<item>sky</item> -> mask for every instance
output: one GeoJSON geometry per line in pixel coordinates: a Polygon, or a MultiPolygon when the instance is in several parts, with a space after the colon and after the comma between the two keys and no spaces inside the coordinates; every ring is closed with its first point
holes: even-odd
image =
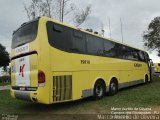
{"type": "MultiPolygon", "coordinates": [[[[67,4],[75,4],[78,9],[79,7],[79,10],[84,9],[87,5],[91,5],[91,13],[88,17],[86,21],[79,27],[84,28],[91,28],[95,31],[101,32],[99,31],[102,29],[102,25],[105,32],[105,38],[109,38],[111,32],[111,38],[120,42],[122,42],[121,25],[122,24],[123,38],[123,43],[129,44],[131,46],[141,49],[145,50],[143,44],[143,31],[146,31],[149,24],[154,18],[155,17],[160,16],[160,10],[159,6],[160,4],[160,0],[69,0],[71,1],[67,4]],[[109,21],[110,19],[110,25],[111,31],[110,33],[109,26],[109,21]],[[121,23],[120,20],[121,19],[122,22],[121,23]]],[[[23,6],[25,2],[25,4],[29,4],[30,0],[0,0],[0,43],[5,46],[6,46],[7,51],[10,52],[11,48],[11,44],[12,36],[13,31],[17,29],[20,25],[28,20],[26,13],[23,6]]],[[[154,52],[149,52],[150,57],[153,61],[154,62],[160,62],[160,58],[157,55],[156,51],[152,51],[154,52]]],[[[73,24],[73,23],[68,20],[67,15],[64,20],[68,22],[68,24],[74,25],[73,24]]]]}

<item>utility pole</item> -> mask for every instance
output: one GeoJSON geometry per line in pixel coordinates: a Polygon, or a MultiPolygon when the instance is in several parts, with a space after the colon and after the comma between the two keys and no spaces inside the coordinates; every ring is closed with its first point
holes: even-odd
{"type": "Polygon", "coordinates": [[[121,28],[121,32],[122,42],[123,44],[123,30],[122,25],[123,27],[122,22],[121,18],[120,17],[121,28]]]}
{"type": "Polygon", "coordinates": [[[111,33],[110,22],[110,16],[108,20],[109,22],[109,26],[110,38],[111,40],[111,33]]]}

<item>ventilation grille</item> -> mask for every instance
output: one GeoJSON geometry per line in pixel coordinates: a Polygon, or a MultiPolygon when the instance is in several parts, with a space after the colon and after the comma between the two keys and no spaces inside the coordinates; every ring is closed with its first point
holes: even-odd
{"type": "Polygon", "coordinates": [[[72,77],[71,75],[68,75],[64,76],[53,76],[53,101],[61,101],[68,100],[72,99],[72,77]]]}

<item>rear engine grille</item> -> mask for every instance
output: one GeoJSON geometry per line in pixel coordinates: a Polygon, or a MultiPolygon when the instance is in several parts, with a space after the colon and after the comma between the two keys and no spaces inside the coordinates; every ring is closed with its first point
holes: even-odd
{"type": "Polygon", "coordinates": [[[61,101],[68,100],[72,99],[72,76],[70,75],[67,75],[63,76],[53,76],[53,101],[61,101]]]}

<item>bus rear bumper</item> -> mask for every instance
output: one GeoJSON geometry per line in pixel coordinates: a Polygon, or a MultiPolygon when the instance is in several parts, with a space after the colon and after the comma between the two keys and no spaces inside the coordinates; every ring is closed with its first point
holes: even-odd
{"type": "Polygon", "coordinates": [[[30,97],[30,91],[25,91],[15,90],[11,89],[13,90],[10,90],[10,93],[12,97],[18,99],[28,101],[32,101],[30,97]]]}
{"type": "MultiPolygon", "coordinates": [[[[11,98],[12,97],[16,99],[25,100],[23,101],[28,101],[36,103],[47,104],[51,104],[48,99],[48,96],[45,96],[45,94],[38,94],[39,91],[38,90],[36,91],[27,91],[19,90],[15,90],[11,88],[10,91],[11,98]]],[[[48,95],[47,93],[46,95],[48,95]]]]}

